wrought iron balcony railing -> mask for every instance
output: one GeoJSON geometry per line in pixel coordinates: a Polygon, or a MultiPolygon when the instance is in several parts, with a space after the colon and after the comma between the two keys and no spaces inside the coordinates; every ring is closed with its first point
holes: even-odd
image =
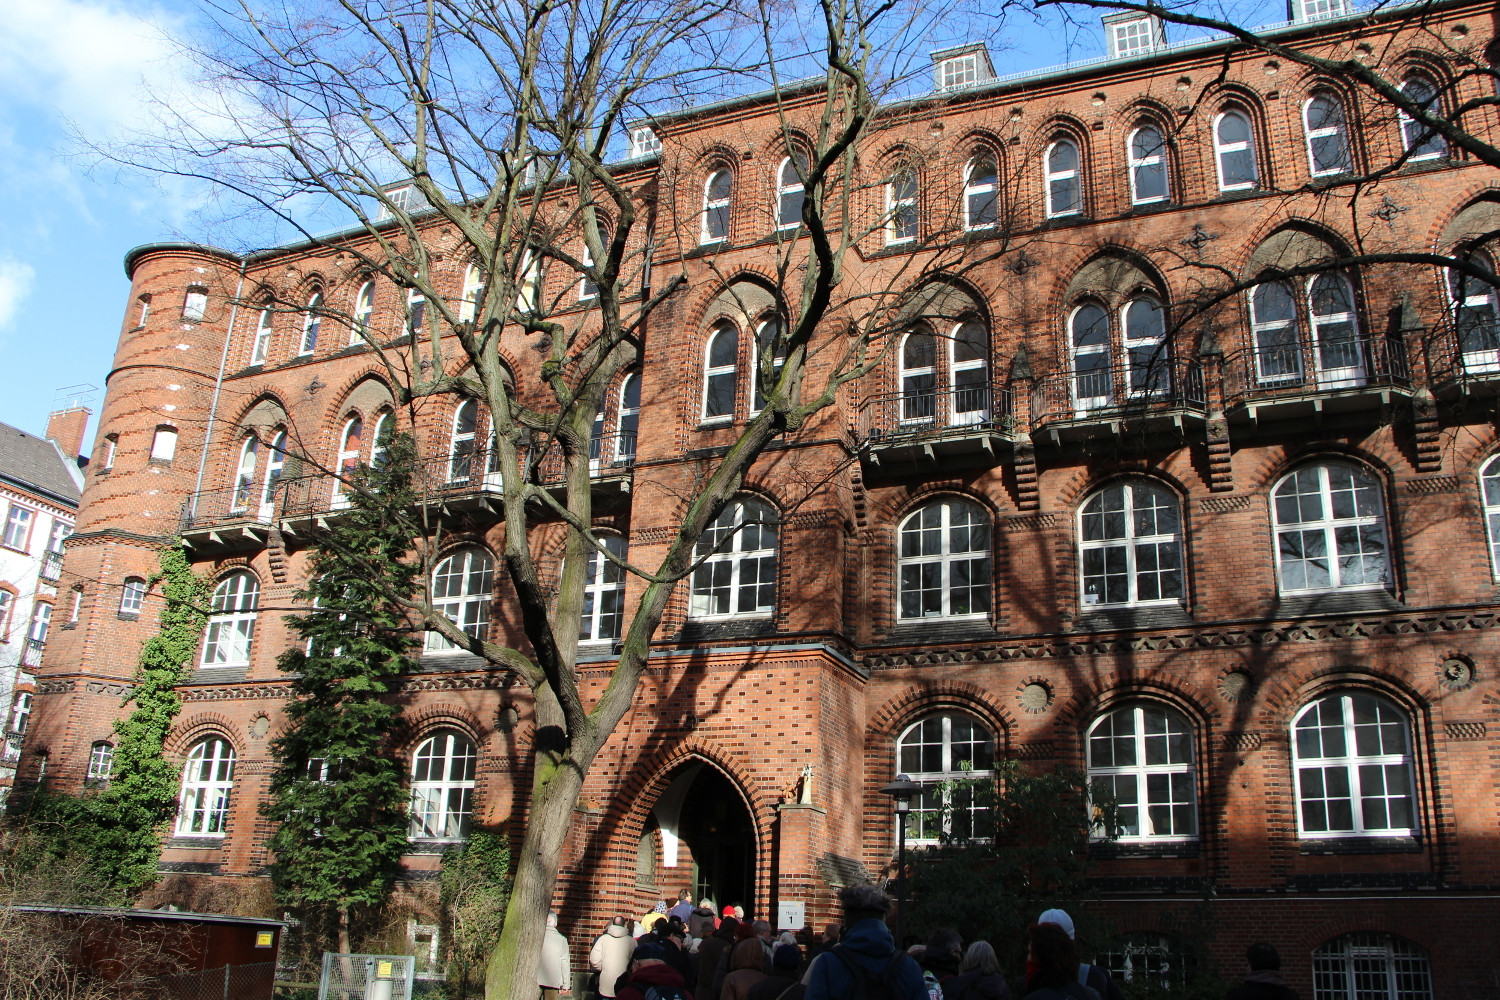
{"type": "Polygon", "coordinates": [[[1117,420],[1177,410],[1203,411],[1206,398],[1202,367],[1197,361],[1154,357],[1134,363],[1083,365],[1039,379],[1032,400],[1033,426],[1062,421],[1117,420]]]}
{"type": "Polygon", "coordinates": [[[1367,388],[1408,387],[1411,380],[1405,345],[1397,338],[1383,336],[1316,343],[1311,342],[1247,348],[1225,359],[1225,397],[1228,404],[1259,399],[1367,388]]]}
{"type": "Polygon", "coordinates": [[[857,425],[860,436],[876,447],[889,442],[900,442],[916,438],[993,431],[1010,431],[1011,393],[1007,387],[980,383],[954,387],[919,389],[884,394],[867,398],[860,406],[857,425]]]}

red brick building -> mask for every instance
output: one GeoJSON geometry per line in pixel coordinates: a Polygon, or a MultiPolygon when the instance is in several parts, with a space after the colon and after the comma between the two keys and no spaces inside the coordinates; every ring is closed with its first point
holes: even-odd
{"type": "MultiPolygon", "coordinates": [[[[1204,948],[1232,975],[1248,940],[1271,939],[1303,996],[1353,997],[1356,973],[1392,997],[1500,996],[1500,799],[1495,772],[1500,560],[1500,308],[1493,287],[1419,262],[1318,269],[1357,252],[1455,253],[1493,269],[1480,237],[1500,229],[1500,177],[1342,81],[1219,40],[1164,47],[1155,25],[1110,23],[1110,59],[997,81],[979,50],[939,53],[937,93],[887,108],[855,207],[870,226],[849,280],[908,283],[937,244],[965,265],[930,273],[885,367],[759,460],[729,519],[764,520],[682,588],[661,628],[641,695],[589,777],[558,894],[575,946],[613,912],[638,912],[684,885],[765,914],[788,899],[827,915],[830,877],[853,861],[885,869],[896,840],[883,786],[900,770],[923,782],[990,769],[1001,757],[1084,768],[1126,806],[1127,835],[1097,848],[1102,908],[1120,932],[1107,961],[1136,970],[1187,945],[1172,935],[1196,922],[1204,948]],[[1394,165],[1385,177],[1355,186],[1348,177],[1394,165]]],[[[386,374],[359,340],[316,316],[324,303],[395,339],[415,311],[401,291],[361,275],[337,239],[245,256],[181,244],[145,245],[126,256],[133,286],[95,454],[66,565],[73,578],[112,582],[146,574],[178,530],[218,587],[213,618],[168,751],[185,762],[184,808],[163,856],[164,895],[257,875],[268,861],[258,809],[286,688],[273,663],[291,639],[279,615],[302,580],[307,525],[338,514],[337,482],[297,458],[335,469],[369,459],[382,421],[396,418],[386,374]],[[306,315],[259,307],[265,295],[310,306],[306,315]]],[[[646,564],[669,540],[679,494],[756,406],[750,375],[759,325],[777,315],[769,260],[792,186],[776,106],[762,95],[652,121],[656,149],[620,165],[620,178],[656,199],[653,269],[690,279],[652,318],[644,366],[614,392],[598,430],[600,524],[646,564]]],[[[523,800],[530,713],[523,687],[434,637],[405,690],[413,771],[413,879],[472,824],[504,823],[523,800]]],[[[49,642],[26,754],[58,787],[78,787],[109,730],[154,614],[122,612],[105,587],[89,587],[76,627],[49,642]]],[[[456,541],[437,570],[444,608],[472,629],[513,630],[503,595],[479,407],[436,398],[421,402],[415,431],[456,541]]],[[[1378,65],[1393,81],[1450,109],[1483,93],[1461,70],[1494,49],[1494,6],[1459,2],[1278,27],[1276,40],[1378,65]]],[[[595,577],[585,682],[606,681],[617,597],[631,607],[637,582],[595,577]]],[[[939,810],[932,792],[908,828],[918,843],[973,815],[939,810]]],[[[1470,111],[1465,127],[1494,142],[1497,110],[1470,111]]],[[[528,353],[517,338],[507,354],[524,394],[528,353]]],[[[816,96],[791,92],[785,108],[809,116],[816,96]]],[[[455,299],[472,278],[452,264],[455,299]]]]}

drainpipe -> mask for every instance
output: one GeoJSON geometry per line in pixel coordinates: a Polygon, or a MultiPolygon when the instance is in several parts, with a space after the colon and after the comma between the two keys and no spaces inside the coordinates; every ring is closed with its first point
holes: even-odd
{"type": "Polygon", "coordinates": [[[196,515],[196,507],[201,491],[206,469],[206,463],[215,423],[223,381],[227,365],[227,356],[237,319],[237,315],[248,261],[242,259],[240,267],[237,286],[233,302],[210,409],[206,425],[205,437],[201,451],[194,491],[190,501],[190,517],[196,515]]]}

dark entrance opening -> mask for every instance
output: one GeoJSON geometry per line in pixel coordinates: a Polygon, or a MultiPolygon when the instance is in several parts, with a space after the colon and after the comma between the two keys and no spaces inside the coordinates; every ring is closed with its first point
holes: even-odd
{"type": "Polygon", "coordinates": [[[667,891],[691,885],[694,901],[708,897],[721,908],[727,904],[754,906],[756,840],[753,823],[740,792],[728,778],[711,766],[700,764],[685,766],[661,797],[656,812],[665,838],[675,829],[681,845],[677,869],[663,868],[667,891]],[[674,803],[680,803],[672,816],[674,803]]]}

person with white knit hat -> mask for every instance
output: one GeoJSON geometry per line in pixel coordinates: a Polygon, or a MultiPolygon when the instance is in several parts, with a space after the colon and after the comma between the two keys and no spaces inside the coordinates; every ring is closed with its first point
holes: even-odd
{"type": "MultiPolygon", "coordinates": [[[[1078,982],[1095,990],[1103,1000],[1125,1000],[1123,991],[1107,970],[1097,965],[1080,962],[1079,969],[1078,982]]],[[[1053,924],[1061,928],[1071,939],[1076,940],[1075,927],[1073,920],[1065,910],[1052,908],[1042,912],[1037,919],[1037,924],[1053,924]]]]}

